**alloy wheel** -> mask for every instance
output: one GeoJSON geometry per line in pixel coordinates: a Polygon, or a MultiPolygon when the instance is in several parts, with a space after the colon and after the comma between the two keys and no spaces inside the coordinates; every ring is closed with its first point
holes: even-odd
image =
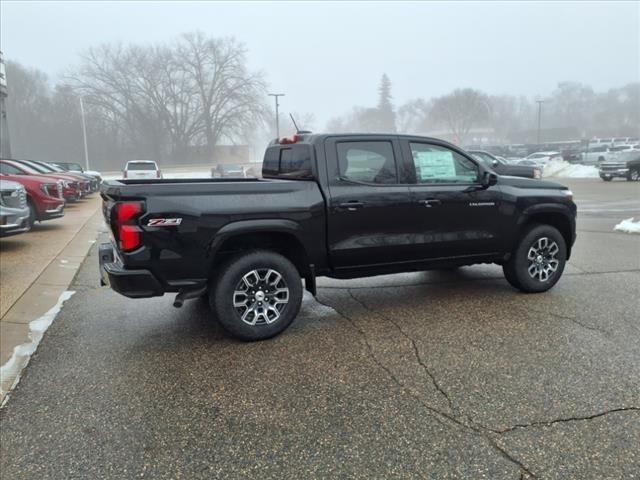
{"type": "Polygon", "coordinates": [[[559,263],[557,256],[560,250],[558,244],[553,240],[546,237],[541,237],[535,241],[529,249],[527,257],[529,262],[528,269],[528,273],[531,278],[544,282],[548,281],[555,273],[558,269],[559,263]]]}
{"type": "Polygon", "coordinates": [[[233,306],[243,322],[252,326],[263,324],[272,324],[278,320],[289,301],[289,289],[281,273],[273,269],[254,269],[244,275],[237,285],[233,293],[233,306]]]}

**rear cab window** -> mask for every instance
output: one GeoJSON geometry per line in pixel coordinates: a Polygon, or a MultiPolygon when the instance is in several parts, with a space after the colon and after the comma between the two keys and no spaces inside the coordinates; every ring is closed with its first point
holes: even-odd
{"type": "Polygon", "coordinates": [[[157,170],[157,166],[155,163],[151,162],[128,162],[126,168],[128,170],[157,170]]]}
{"type": "Polygon", "coordinates": [[[263,161],[262,174],[263,178],[281,178],[305,180],[306,179],[313,179],[312,162],[312,152],[311,145],[307,144],[293,144],[289,145],[275,145],[267,148],[263,161]]]}

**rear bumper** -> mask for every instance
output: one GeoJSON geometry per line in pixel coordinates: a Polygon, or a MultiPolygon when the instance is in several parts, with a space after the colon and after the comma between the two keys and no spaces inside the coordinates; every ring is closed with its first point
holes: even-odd
{"type": "Polygon", "coordinates": [[[131,270],[124,267],[118,258],[114,248],[111,243],[102,243],[99,247],[99,265],[101,277],[101,284],[110,286],[116,292],[130,298],[142,298],[158,296],[162,296],[164,291],[161,284],[155,276],[148,270],[131,270]]]}

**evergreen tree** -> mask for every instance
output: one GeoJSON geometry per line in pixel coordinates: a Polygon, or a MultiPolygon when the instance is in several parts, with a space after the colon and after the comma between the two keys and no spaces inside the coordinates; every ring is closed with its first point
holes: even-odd
{"type": "Polygon", "coordinates": [[[389,78],[386,74],[383,73],[378,90],[379,94],[379,98],[377,110],[377,129],[382,132],[396,132],[395,115],[394,107],[392,103],[391,86],[391,82],[389,78]]]}

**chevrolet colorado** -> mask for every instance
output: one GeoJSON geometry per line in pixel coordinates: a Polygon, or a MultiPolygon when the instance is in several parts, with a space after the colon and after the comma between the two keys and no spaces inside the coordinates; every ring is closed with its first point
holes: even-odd
{"type": "Polygon", "coordinates": [[[559,281],[576,236],[576,207],[568,188],[553,182],[497,175],[465,151],[442,140],[415,136],[361,134],[299,134],[271,142],[265,151],[262,179],[186,179],[106,181],[102,185],[103,211],[113,236],[112,242],[100,244],[99,255],[102,283],[131,298],[158,296],[176,291],[174,306],[181,306],[185,299],[206,296],[220,325],[231,334],[243,340],[258,340],[275,336],[289,326],[300,310],[303,278],[305,288],[315,295],[317,276],[348,278],[485,263],[501,264],[509,284],[524,292],[544,292],[559,281]]]}

